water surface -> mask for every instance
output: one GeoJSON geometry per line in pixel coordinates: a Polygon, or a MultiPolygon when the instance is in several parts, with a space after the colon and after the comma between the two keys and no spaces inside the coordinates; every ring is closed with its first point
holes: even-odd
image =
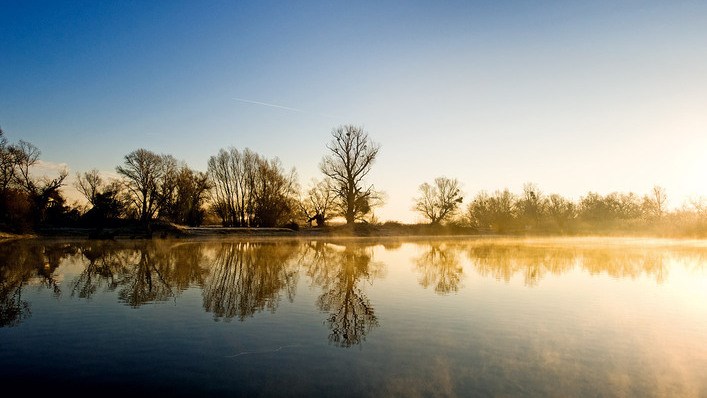
{"type": "Polygon", "coordinates": [[[269,239],[245,241],[221,240],[85,241],[45,240],[19,241],[0,245],[0,377],[5,385],[42,393],[68,388],[75,392],[132,391],[194,395],[207,393],[250,396],[667,396],[707,397],[707,246],[706,242],[620,239],[528,239],[301,240],[269,239]]]}

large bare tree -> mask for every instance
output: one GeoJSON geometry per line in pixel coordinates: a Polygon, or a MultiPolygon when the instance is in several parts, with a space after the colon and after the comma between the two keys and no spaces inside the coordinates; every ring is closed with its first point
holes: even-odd
{"type": "Polygon", "coordinates": [[[59,170],[59,175],[55,178],[51,178],[44,176],[40,178],[36,178],[32,176],[32,169],[38,164],[39,160],[40,150],[32,144],[21,139],[18,144],[12,147],[11,150],[14,155],[15,167],[15,172],[14,176],[17,186],[25,192],[32,204],[35,221],[44,223],[46,215],[48,209],[53,206],[63,206],[63,199],[60,193],[60,188],[64,185],[64,181],[68,175],[68,171],[65,167],[59,170]]]}
{"type": "Polygon", "coordinates": [[[321,171],[332,180],[337,205],[339,212],[346,220],[347,224],[352,224],[357,219],[369,213],[379,197],[373,186],[365,184],[364,179],[369,174],[380,149],[380,145],[372,141],[362,127],[350,125],[345,125],[332,129],[332,141],[326,146],[330,153],[324,157],[320,165],[321,171]]]}
{"type": "Polygon", "coordinates": [[[116,171],[126,178],[126,185],[129,192],[132,203],[137,208],[140,220],[145,223],[149,222],[158,210],[160,192],[162,189],[163,178],[167,170],[165,157],[145,149],[138,149],[125,156],[125,160],[124,165],[116,167],[116,171]]]}
{"type": "Polygon", "coordinates": [[[446,177],[439,177],[435,179],[433,184],[425,183],[421,184],[419,188],[421,195],[415,199],[415,204],[414,209],[420,213],[429,220],[431,224],[438,224],[456,213],[463,199],[459,183],[457,179],[450,179],[446,177]]]}
{"type": "Polygon", "coordinates": [[[51,178],[45,175],[37,176],[38,166],[42,165],[39,159],[41,151],[31,143],[21,140],[16,144],[9,144],[0,128],[0,225],[9,225],[12,230],[24,230],[43,223],[53,223],[65,215],[67,208],[64,204],[65,200],[61,194],[60,190],[68,174],[66,167],[59,168],[57,177],[51,178]]]}
{"type": "Polygon", "coordinates": [[[39,161],[40,150],[32,144],[28,142],[20,140],[19,143],[11,148],[14,154],[14,159],[16,167],[15,172],[15,178],[18,185],[28,193],[31,197],[36,198],[41,197],[46,199],[59,190],[68,174],[68,171],[64,168],[59,171],[59,176],[53,179],[46,177],[40,179],[36,179],[31,176],[31,170],[39,161]]]}
{"type": "Polygon", "coordinates": [[[211,157],[208,162],[208,176],[211,187],[211,199],[213,208],[225,226],[248,226],[273,227],[289,221],[296,207],[297,176],[294,168],[287,172],[278,158],[268,159],[247,148],[241,152],[234,147],[227,150],[221,149],[217,155],[211,157]]]}

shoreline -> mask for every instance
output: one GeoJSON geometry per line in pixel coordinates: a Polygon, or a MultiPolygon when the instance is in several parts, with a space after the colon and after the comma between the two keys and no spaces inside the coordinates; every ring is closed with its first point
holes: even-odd
{"type": "Polygon", "coordinates": [[[380,239],[385,238],[446,238],[455,239],[513,237],[515,234],[498,234],[480,233],[469,228],[424,225],[396,225],[392,226],[364,224],[346,225],[336,225],[321,227],[306,227],[297,229],[283,228],[235,227],[208,226],[191,227],[166,223],[155,223],[148,227],[133,225],[99,229],[93,228],[59,227],[42,229],[30,234],[17,234],[0,232],[0,243],[20,239],[40,239],[69,238],[99,240],[169,239],[247,238],[358,238],[380,239]]]}
{"type": "Polygon", "coordinates": [[[428,240],[432,239],[465,240],[493,240],[506,239],[516,241],[522,240],[567,239],[594,239],[603,240],[612,239],[629,240],[633,239],[665,241],[691,241],[707,244],[707,238],[700,237],[657,236],[653,234],[629,234],[575,233],[569,234],[547,233],[517,233],[497,234],[477,231],[470,228],[447,226],[433,226],[424,224],[410,225],[397,224],[393,226],[364,224],[327,226],[323,227],[307,227],[296,230],[287,228],[262,228],[210,226],[192,227],[163,223],[158,223],[147,228],[139,226],[128,226],[102,229],[88,228],[47,228],[32,234],[17,234],[0,232],[0,244],[25,239],[67,239],[112,240],[116,241],[137,240],[177,239],[190,240],[221,239],[266,239],[270,238],[339,240],[344,239],[369,240],[428,240]]]}
{"type": "Polygon", "coordinates": [[[389,227],[360,224],[351,226],[343,225],[294,229],[287,228],[231,227],[210,226],[192,227],[170,224],[153,225],[148,228],[137,226],[98,229],[94,228],[47,228],[40,230],[33,234],[17,235],[6,233],[7,239],[36,238],[51,238],[55,237],[97,239],[114,239],[118,240],[131,239],[202,238],[237,237],[286,237],[297,238],[338,237],[361,238],[437,236],[442,237],[463,237],[508,236],[506,235],[485,234],[472,231],[459,231],[444,227],[415,226],[395,227],[389,227]]]}

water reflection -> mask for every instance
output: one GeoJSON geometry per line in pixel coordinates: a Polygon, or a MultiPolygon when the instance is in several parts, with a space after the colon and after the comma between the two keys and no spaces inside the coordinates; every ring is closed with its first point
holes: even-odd
{"type": "Polygon", "coordinates": [[[455,247],[451,247],[444,243],[435,242],[430,244],[422,255],[415,259],[415,264],[420,275],[419,282],[423,287],[427,288],[433,286],[436,293],[441,294],[445,294],[458,291],[461,286],[461,282],[463,275],[463,268],[459,258],[460,251],[455,247]]]}
{"type": "Polygon", "coordinates": [[[480,275],[493,277],[499,280],[508,281],[516,275],[522,275],[526,286],[535,286],[547,275],[560,275],[576,268],[584,270],[593,275],[605,274],[617,278],[636,278],[642,275],[648,276],[661,284],[667,277],[668,271],[665,265],[665,258],[669,256],[702,256],[702,250],[696,249],[694,253],[684,252],[677,253],[667,250],[636,247],[595,247],[526,245],[516,244],[507,245],[495,244],[480,244],[449,248],[465,253],[472,266],[480,275]]]}
{"type": "MultiPolygon", "coordinates": [[[[321,241],[304,242],[283,240],[186,242],[165,240],[143,241],[92,241],[70,242],[36,240],[11,242],[0,245],[0,327],[14,326],[31,316],[31,304],[23,294],[29,285],[48,290],[55,296],[63,295],[62,288],[68,288],[72,297],[88,299],[99,293],[115,293],[119,301],[134,308],[153,302],[174,299],[192,286],[201,289],[204,310],[212,314],[215,320],[246,319],[262,311],[276,311],[281,300],[294,301],[300,271],[304,272],[313,287],[321,290],[315,304],[324,314],[331,344],[343,347],[359,344],[380,322],[374,306],[366,293],[366,288],[383,275],[384,263],[374,261],[374,251],[381,250],[394,252],[401,249],[400,241],[378,246],[358,241],[329,242],[321,241]],[[56,271],[64,263],[80,267],[70,280],[62,283],[63,273],[56,271]]],[[[607,275],[617,278],[637,278],[646,276],[662,284],[669,276],[669,262],[679,260],[688,266],[702,268],[707,262],[707,250],[701,247],[662,248],[658,247],[556,244],[530,244],[526,242],[449,241],[415,243],[420,253],[412,260],[420,285],[442,295],[457,292],[463,288],[463,280],[475,274],[506,282],[519,275],[527,286],[537,286],[547,275],[560,275],[575,269],[583,270],[591,275],[607,275]]]]}
{"type": "Polygon", "coordinates": [[[30,284],[45,288],[50,289],[55,296],[61,295],[61,288],[54,271],[59,267],[63,259],[76,253],[76,246],[64,244],[46,245],[35,242],[30,243],[24,242],[10,242],[0,246],[0,327],[11,326],[16,326],[23,320],[31,316],[31,304],[23,299],[23,289],[30,284]]]}
{"type": "Polygon", "coordinates": [[[485,244],[465,247],[463,250],[475,269],[480,275],[493,277],[499,280],[509,281],[516,274],[522,275],[526,285],[531,286],[537,285],[540,280],[548,273],[553,274],[559,274],[571,270],[576,264],[578,254],[575,248],[537,247],[525,247],[518,245],[507,246],[503,245],[485,244]]]}
{"type": "Polygon", "coordinates": [[[298,270],[291,260],[295,255],[299,246],[292,242],[249,243],[245,242],[225,242],[210,248],[212,253],[209,259],[210,273],[203,284],[204,309],[214,314],[215,319],[226,319],[235,318],[242,320],[264,310],[275,311],[283,291],[289,302],[294,299],[298,270]]]}
{"type": "Polygon", "coordinates": [[[200,245],[167,243],[163,241],[150,241],[146,242],[91,242],[81,245],[80,251],[84,258],[85,266],[81,272],[71,283],[71,294],[83,298],[90,298],[98,291],[117,291],[119,300],[132,307],[136,308],[147,303],[166,300],[175,297],[182,291],[192,285],[202,285],[208,269],[204,261],[203,249],[200,245]]]}
{"type": "Polygon", "coordinates": [[[372,283],[373,279],[382,276],[384,264],[372,261],[372,248],[361,244],[347,243],[340,246],[321,242],[315,242],[307,245],[307,250],[301,259],[307,274],[311,279],[314,285],[320,286],[323,292],[318,298],[317,305],[320,310],[327,313],[326,323],[330,330],[329,341],[337,346],[348,347],[358,344],[363,341],[370,330],[379,325],[374,307],[365,293],[363,286],[364,282],[372,283]]]}
{"type": "Polygon", "coordinates": [[[241,241],[232,238],[219,240],[83,241],[33,240],[0,245],[0,364],[7,381],[34,380],[37,374],[50,375],[45,384],[69,388],[95,382],[95,386],[151,387],[162,392],[165,386],[194,395],[274,395],[278,393],[315,396],[323,391],[346,391],[345,395],[464,396],[582,396],[586,395],[699,396],[707,382],[702,369],[707,365],[705,299],[707,245],[672,243],[599,244],[594,241],[463,240],[459,239],[380,242],[373,239],[329,239],[311,240],[265,239],[241,241]]]}

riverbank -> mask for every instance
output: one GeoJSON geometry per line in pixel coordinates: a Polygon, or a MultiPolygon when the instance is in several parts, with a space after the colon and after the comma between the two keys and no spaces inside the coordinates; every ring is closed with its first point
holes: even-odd
{"type": "Polygon", "coordinates": [[[382,224],[373,224],[359,223],[352,225],[332,225],[324,227],[271,228],[223,227],[218,225],[191,227],[158,221],[153,223],[149,227],[136,223],[126,224],[103,229],[89,228],[44,228],[32,234],[16,234],[0,232],[0,242],[29,238],[75,238],[109,240],[150,239],[198,239],[231,237],[242,238],[257,237],[324,238],[381,238],[448,237],[463,238],[476,237],[585,237],[589,236],[682,239],[705,239],[704,234],[673,234],[668,231],[620,231],[590,231],[570,233],[555,233],[535,231],[518,231],[500,234],[489,231],[480,231],[474,228],[448,225],[406,224],[390,222],[382,224]]]}
{"type": "MultiPolygon", "coordinates": [[[[286,228],[259,228],[211,226],[191,227],[167,223],[156,222],[147,227],[140,225],[125,225],[118,227],[97,229],[93,228],[44,228],[37,231],[36,235],[22,235],[41,237],[73,237],[91,239],[136,239],[169,238],[200,238],[233,236],[238,237],[366,237],[444,236],[453,235],[457,236],[484,235],[471,228],[444,226],[436,226],[420,224],[414,225],[408,225],[395,223],[377,224],[334,225],[323,227],[301,227],[296,229],[286,228]]],[[[8,240],[10,236],[20,237],[20,235],[7,234],[8,240]]]]}

